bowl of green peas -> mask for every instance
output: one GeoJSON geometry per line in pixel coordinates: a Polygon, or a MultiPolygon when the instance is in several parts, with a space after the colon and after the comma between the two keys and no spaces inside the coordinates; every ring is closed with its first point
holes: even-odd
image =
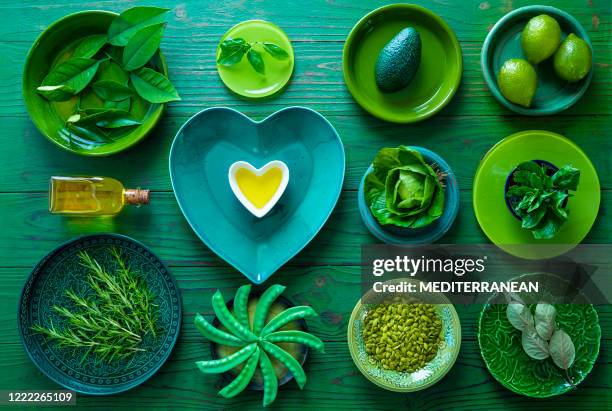
{"type": "MultiPolygon", "coordinates": [[[[461,343],[461,329],[459,317],[454,307],[443,293],[430,293],[426,295],[398,294],[381,296],[371,290],[357,302],[349,320],[347,336],[350,354],[359,371],[370,381],[381,388],[397,392],[411,392],[426,389],[441,380],[452,368],[457,358],[461,343]]],[[[390,280],[384,284],[396,284],[400,282],[414,283],[418,286],[419,280],[408,278],[390,280]]]]}

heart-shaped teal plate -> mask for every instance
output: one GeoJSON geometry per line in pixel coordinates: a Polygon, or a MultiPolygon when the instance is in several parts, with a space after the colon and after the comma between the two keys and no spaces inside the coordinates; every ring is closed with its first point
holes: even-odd
{"type": "Polygon", "coordinates": [[[231,108],[212,108],[201,111],[187,121],[178,132],[171,147],[169,165],[172,184],[179,206],[193,230],[209,248],[255,283],[262,283],[307,245],[318,232],[329,217],[338,199],[344,179],[345,157],[342,143],[333,126],[319,113],[303,107],[290,107],[281,110],[258,122],[231,108]],[[272,160],[281,160],[289,167],[290,177],[286,190],[274,208],[263,218],[254,217],[235,197],[228,182],[228,171],[232,163],[240,160],[248,162],[258,169],[272,160]]]}

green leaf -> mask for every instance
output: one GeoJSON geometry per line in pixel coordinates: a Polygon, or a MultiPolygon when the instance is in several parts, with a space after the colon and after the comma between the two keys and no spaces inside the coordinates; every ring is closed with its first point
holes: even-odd
{"type": "Polygon", "coordinates": [[[549,213],[536,228],[531,231],[535,239],[549,239],[554,237],[563,223],[563,220],[561,220],[553,214],[549,213]]]}
{"type": "Polygon", "coordinates": [[[113,101],[115,102],[122,101],[134,95],[134,90],[118,82],[111,80],[101,80],[93,83],[92,88],[95,93],[101,98],[108,101],[113,101]]]}
{"type": "Polygon", "coordinates": [[[78,57],[87,58],[91,58],[95,56],[105,45],[107,40],[106,35],[94,35],[87,37],[81,41],[74,51],[72,58],[78,57]]]}
{"type": "Polygon", "coordinates": [[[106,80],[114,81],[122,85],[127,86],[129,81],[129,73],[122,68],[119,63],[112,60],[109,60],[101,64],[96,75],[95,80],[99,81],[106,80]]]}
{"type": "Polygon", "coordinates": [[[129,111],[131,106],[131,99],[129,98],[124,99],[126,100],[116,101],[118,102],[112,101],[105,101],[104,104],[104,108],[110,108],[117,109],[125,111],[129,111]]]}
{"type": "Polygon", "coordinates": [[[163,103],[180,100],[178,93],[174,87],[165,76],[151,69],[145,67],[138,70],[130,75],[131,82],[138,94],[144,99],[152,103],[163,103]]]}
{"type": "Polygon", "coordinates": [[[236,39],[228,39],[222,42],[219,46],[221,52],[217,61],[220,64],[224,66],[231,66],[236,64],[241,61],[245,53],[250,49],[250,45],[242,38],[238,38],[236,39]]]}
{"type": "Polygon", "coordinates": [[[148,63],[158,49],[163,35],[164,23],[141,28],[129,41],[125,47],[123,53],[123,66],[126,70],[131,71],[138,69],[148,63]]]}
{"type": "Polygon", "coordinates": [[[509,304],[508,305],[506,311],[507,318],[514,328],[518,329],[520,331],[524,331],[530,328],[533,328],[534,322],[533,317],[528,307],[524,305],[519,303],[514,302],[509,304]]]}
{"type": "Polygon", "coordinates": [[[556,310],[553,305],[545,303],[539,303],[536,307],[534,317],[535,323],[535,327],[536,331],[540,337],[547,341],[550,340],[553,333],[555,329],[556,323],[555,324],[556,310]]]}
{"type": "Polygon", "coordinates": [[[81,58],[73,58],[61,63],[52,69],[43,80],[41,86],[54,86],[63,85],[72,90],[76,94],[82,91],[91,81],[95,75],[101,62],[106,60],[96,60],[81,58]]]}
{"type": "Polygon", "coordinates": [[[529,331],[523,331],[521,340],[523,349],[528,356],[532,358],[537,360],[541,360],[545,359],[549,357],[549,350],[548,343],[543,339],[539,336],[535,330],[529,331]]]}
{"type": "Polygon", "coordinates": [[[523,216],[521,227],[527,229],[532,229],[539,225],[546,214],[548,208],[542,207],[530,212],[523,216]]]}
{"type": "Polygon", "coordinates": [[[569,335],[561,329],[555,331],[551,338],[549,346],[550,355],[554,363],[560,368],[566,370],[570,368],[575,359],[575,347],[569,335]]]}
{"type": "Polygon", "coordinates": [[[110,25],[107,37],[110,44],[117,46],[126,46],[131,38],[141,29],[147,27],[165,22],[165,14],[169,9],[154,7],[144,7],[140,6],[126,10],[114,19],[110,25]]]}
{"type": "Polygon", "coordinates": [[[289,56],[289,55],[284,49],[277,45],[273,43],[267,42],[265,42],[261,44],[265,50],[269,54],[274,58],[280,60],[284,60],[290,57],[289,56]]]}
{"type": "Polygon", "coordinates": [[[247,53],[247,58],[249,62],[255,71],[263,75],[265,74],[265,66],[261,53],[251,48],[247,53]]]}
{"type": "Polygon", "coordinates": [[[558,170],[552,177],[553,184],[556,188],[575,191],[578,185],[581,171],[569,165],[566,165],[558,170]]]}
{"type": "Polygon", "coordinates": [[[101,128],[112,129],[139,125],[141,122],[133,118],[130,113],[122,110],[114,109],[105,108],[101,109],[88,109],[79,114],[76,114],[70,117],[67,122],[80,126],[94,125],[101,128]]]}
{"type": "Polygon", "coordinates": [[[58,85],[54,86],[39,86],[36,91],[49,101],[66,101],[71,99],[76,93],[73,89],[65,85],[58,85]]]}

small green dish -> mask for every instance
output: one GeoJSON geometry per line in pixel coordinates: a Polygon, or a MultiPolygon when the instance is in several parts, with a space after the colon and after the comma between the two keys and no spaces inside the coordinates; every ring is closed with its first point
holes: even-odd
{"type": "Polygon", "coordinates": [[[569,83],[558,77],[554,70],[552,57],[539,64],[534,66],[537,74],[538,84],[531,107],[527,108],[510,102],[502,95],[497,83],[497,76],[501,67],[505,61],[511,58],[525,58],[521,45],[520,39],[522,30],[531,18],[541,14],[546,14],[556,19],[562,30],[561,42],[569,33],[574,33],[585,41],[592,50],[588,34],[577,20],[566,12],[550,6],[534,5],[520,8],[508,13],[498,21],[488,34],[483,45],[481,55],[481,64],[484,78],[494,97],[505,107],[519,114],[532,116],[551,115],[562,111],[572,106],[582,97],[588,88],[593,76],[593,68],[584,79],[575,83],[569,83]]]}
{"type": "MultiPolygon", "coordinates": [[[[458,356],[461,344],[461,327],[458,315],[454,307],[443,293],[427,293],[427,303],[435,304],[436,312],[442,323],[443,340],[434,359],[426,364],[424,368],[411,373],[386,370],[379,366],[366,352],[362,335],[363,321],[372,304],[363,304],[362,300],[371,301],[377,299],[375,291],[371,290],[359,300],[353,310],[349,320],[347,336],[350,354],[359,371],[370,381],[376,385],[387,390],[397,392],[412,392],[422,390],[430,387],[439,381],[448,373],[455,363],[458,356]]],[[[385,284],[399,283],[400,281],[418,285],[420,281],[413,278],[402,278],[385,282],[385,284]]]]}
{"type": "MultiPolygon", "coordinates": [[[[118,14],[106,11],[84,11],[68,15],[54,22],[41,33],[34,43],[27,56],[23,74],[22,90],[27,110],[36,127],[51,142],[64,149],[77,154],[91,156],[107,156],[124,150],[137,143],[150,133],[162,116],[164,104],[149,104],[138,97],[133,97],[130,111],[136,118],[141,119],[142,124],[129,130],[109,143],[97,143],[85,137],[70,137],[65,128],[65,120],[71,115],[76,99],[65,102],[49,102],[38,94],[36,89],[53,66],[70,55],[80,40],[88,36],[106,33],[112,21],[118,14]]],[[[168,70],[165,59],[160,51],[152,60],[152,67],[168,77],[168,70]]],[[[101,66],[98,75],[104,70],[101,66]]]]}
{"type": "Polygon", "coordinates": [[[595,222],[599,209],[601,196],[598,175],[593,165],[584,152],[570,140],[558,134],[548,131],[530,130],[517,133],[505,138],[492,147],[483,157],[476,171],[473,186],[473,204],[476,217],[482,230],[492,242],[505,251],[520,258],[531,259],[551,258],[562,254],[572,249],[584,239],[595,222]],[[542,161],[558,168],[568,164],[579,169],[581,173],[578,188],[568,200],[569,218],[561,227],[556,236],[551,239],[535,239],[530,231],[522,228],[520,220],[513,215],[506,202],[505,191],[508,177],[521,162],[535,160],[542,161]]]}
{"type": "MultiPolygon", "coordinates": [[[[480,312],[478,323],[478,341],[481,354],[487,368],[491,374],[501,385],[518,394],[536,398],[544,398],[563,394],[573,389],[560,368],[556,367],[550,359],[540,360],[531,359],[523,350],[521,342],[521,333],[512,326],[506,317],[506,306],[503,296],[494,294],[480,312]]],[[[569,371],[575,385],[580,384],[591,371],[599,355],[601,334],[597,311],[593,305],[589,304],[584,295],[580,294],[573,304],[554,304],[557,311],[556,321],[558,326],[570,335],[575,346],[576,357],[569,371]]],[[[542,289],[547,291],[551,296],[550,301],[554,301],[554,295],[566,296],[568,289],[573,289],[572,285],[559,277],[548,273],[533,273],[523,275],[510,281],[538,281],[542,289]]],[[[524,298],[530,297],[519,293],[524,298]]]]}
{"type": "MultiPolygon", "coordinates": [[[[281,47],[289,54],[289,58],[284,60],[276,60],[261,48],[256,49],[261,52],[265,67],[265,75],[258,74],[250,64],[245,54],[239,63],[228,67],[217,63],[217,70],[222,81],[231,91],[245,98],[256,99],[270,97],[282,91],[288,83],[292,75],[294,66],[294,53],[290,40],[282,29],[272,23],[261,20],[250,20],[239,23],[228,30],[221,39],[220,44],[227,39],[243,38],[249,42],[271,42],[281,47]]],[[[220,47],[217,47],[216,59],[221,53],[220,47]]]]}
{"type": "Polygon", "coordinates": [[[462,74],[462,55],[461,48],[453,31],[442,18],[425,8],[410,4],[392,4],[377,9],[364,16],[352,29],[345,43],[343,51],[343,68],[344,78],[349,91],[358,104],[369,113],[383,120],[398,123],[412,123],[431,117],[449,103],[459,86],[462,74]],[[413,27],[419,32],[422,42],[422,53],[420,66],[415,77],[407,87],[395,93],[383,93],[378,89],[375,79],[375,65],[378,55],[382,49],[398,32],[407,27],[413,27]]]}

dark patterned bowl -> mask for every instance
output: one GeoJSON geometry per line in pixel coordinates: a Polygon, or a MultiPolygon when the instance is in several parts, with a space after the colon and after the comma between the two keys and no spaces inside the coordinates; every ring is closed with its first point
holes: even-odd
{"type": "Polygon", "coordinates": [[[113,234],[102,234],[82,237],[64,244],[47,254],[34,268],[23,288],[19,304],[18,321],[19,332],[26,352],[40,371],[65,388],[92,395],[107,395],[119,393],[141,384],[153,375],[168,358],[176,342],[180,329],[182,313],[180,292],[175,281],[165,265],[145,246],[129,237],[113,234]],[[32,324],[45,325],[60,324],[65,320],[52,310],[53,305],[65,305],[69,303],[64,291],[88,286],[85,281],[86,269],[79,264],[78,253],[85,250],[102,265],[113,264],[108,248],[118,247],[130,266],[138,270],[155,296],[155,302],[158,306],[158,323],[160,331],[156,337],[150,336],[143,340],[144,351],[129,358],[108,362],[95,360],[93,356],[84,356],[85,351],[81,349],[61,348],[52,342],[47,342],[44,337],[31,331],[32,324]]]}

